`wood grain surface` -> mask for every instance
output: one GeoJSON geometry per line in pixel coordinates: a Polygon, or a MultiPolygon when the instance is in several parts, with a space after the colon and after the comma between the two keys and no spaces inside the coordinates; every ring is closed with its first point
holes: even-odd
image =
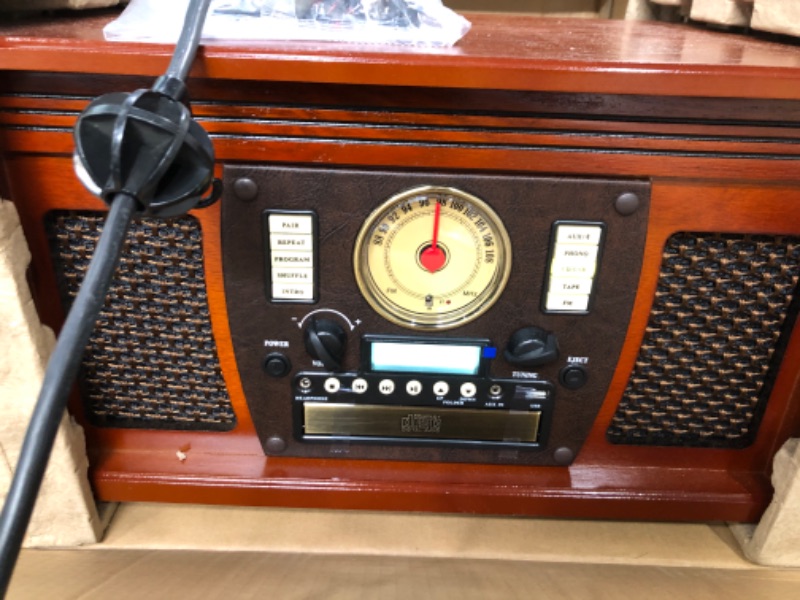
{"type": "MultiPolygon", "coordinates": [[[[196,213],[204,231],[212,321],[224,374],[240,424],[230,433],[87,429],[94,486],[100,499],[616,518],[670,520],[756,520],[770,499],[770,461],[778,444],[799,430],[800,333],[793,333],[756,443],[742,451],[687,448],[635,448],[612,446],[605,441],[605,431],[622,393],[646,326],[664,240],[679,229],[800,234],[798,147],[800,127],[800,49],[795,46],[671,25],[475,15],[473,30],[453,49],[433,50],[312,44],[213,44],[203,47],[189,83],[195,114],[212,135],[220,174],[224,164],[261,164],[431,172],[590,178],[609,177],[650,181],[652,206],[637,297],[614,378],[580,457],[570,468],[265,457],[257,440],[243,394],[228,324],[228,300],[223,292],[219,208],[196,213]]],[[[116,13],[103,11],[82,17],[0,24],[0,151],[3,160],[4,192],[18,205],[34,258],[31,276],[40,313],[55,328],[62,317],[42,218],[54,208],[95,209],[103,207],[74,180],[71,129],[81,109],[97,94],[146,86],[167,66],[170,50],[167,46],[104,42],[99,29],[116,13]]]]}

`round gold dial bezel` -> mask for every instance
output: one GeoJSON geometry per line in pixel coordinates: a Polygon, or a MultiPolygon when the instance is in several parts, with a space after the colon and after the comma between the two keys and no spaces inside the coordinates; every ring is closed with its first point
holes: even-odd
{"type": "MultiPolygon", "coordinates": [[[[361,293],[373,309],[392,323],[420,331],[438,331],[451,329],[470,323],[488,311],[500,297],[505,288],[511,271],[512,257],[511,242],[503,222],[494,210],[482,199],[456,188],[437,186],[421,186],[396,194],[377,207],[365,220],[356,239],[353,255],[355,277],[361,293]],[[401,209],[408,203],[428,199],[428,206],[409,210],[416,216],[431,214],[429,222],[433,222],[434,202],[441,197],[446,201],[441,210],[442,228],[440,243],[445,249],[456,232],[472,238],[475,265],[469,277],[478,273],[484,282],[466,302],[459,296],[457,305],[451,308],[448,303],[439,304],[423,312],[409,305],[406,298],[400,301],[392,300],[377,281],[391,279],[391,248],[383,252],[383,265],[370,259],[370,252],[381,254],[374,249],[376,236],[386,239],[390,238],[410,222],[410,216],[401,209]],[[396,223],[389,225],[390,215],[397,215],[396,223]],[[452,207],[456,201],[464,208],[459,211],[452,207]],[[493,262],[489,263],[490,251],[493,262]]],[[[398,281],[405,290],[417,287],[424,289],[424,280],[428,275],[413,258],[407,257],[420,269],[419,276],[409,267],[414,276],[405,275],[411,281],[398,281]]],[[[467,280],[464,284],[451,286],[463,292],[471,280],[467,280]]],[[[422,235],[419,239],[420,248],[429,239],[422,235]]],[[[437,297],[433,304],[445,301],[437,297]]],[[[448,276],[458,278],[458,272],[448,276]]]]}

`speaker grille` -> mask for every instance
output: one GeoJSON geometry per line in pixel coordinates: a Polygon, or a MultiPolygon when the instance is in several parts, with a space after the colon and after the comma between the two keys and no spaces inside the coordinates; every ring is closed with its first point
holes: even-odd
{"type": "MultiPolygon", "coordinates": [[[[202,232],[196,219],[188,216],[168,221],[141,219],[133,222],[120,263],[98,323],[83,359],[81,377],[81,392],[89,419],[97,426],[188,430],[230,430],[235,424],[235,417],[222,376],[209,317],[203,265],[202,232]]],[[[84,276],[105,221],[104,213],[84,212],[54,212],[48,216],[47,225],[62,298],[66,306],[70,305],[84,276]]]]}
{"type": "Polygon", "coordinates": [[[800,238],[696,233],[681,233],[672,236],[666,244],[656,293],[641,349],[625,392],[607,433],[607,437],[613,444],[668,445],[735,448],[747,446],[755,436],[779,361],[782,343],[793,323],[795,310],[791,305],[797,284],[800,259],[800,238]]]}

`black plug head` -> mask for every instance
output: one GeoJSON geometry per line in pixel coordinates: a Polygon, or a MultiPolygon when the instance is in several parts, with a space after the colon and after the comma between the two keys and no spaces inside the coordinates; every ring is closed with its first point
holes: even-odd
{"type": "Polygon", "coordinates": [[[75,160],[77,173],[87,186],[108,204],[119,191],[134,196],[139,206],[138,213],[149,216],[170,217],[186,213],[203,200],[203,196],[213,185],[214,150],[207,132],[192,119],[189,108],[170,94],[154,90],[139,90],[131,93],[110,93],[95,99],[80,116],[75,128],[75,160]]]}

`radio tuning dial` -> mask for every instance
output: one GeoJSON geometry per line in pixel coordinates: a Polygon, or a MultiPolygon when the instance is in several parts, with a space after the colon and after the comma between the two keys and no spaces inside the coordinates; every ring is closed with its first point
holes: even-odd
{"type": "Polygon", "coordinates": [[[559,354],[556,336],[552,333],[538,327],[531,326],[519,329],[512,334],[504,352],[505,359],[510,363],[517,365],[530,367],[543,365],[555,361],[559,354]]]}
{"type": "Polygon", "coordinates": [[[327,319],[311,319],[304,331],[304,341],[307,352],[311,357],[319,360],[328,371],[336,371],[340,369],[344,354],[347,335],[343,328],[337,322],[327,319]]]}
{"type": "Polygon", "coordinates": [[[509,235],[499,215],[483,200],[464,191],[450,187],[424,186],[399,193],[378,206],[366,219],[356,240],[354,255],[354,270],[358,286],[367,302],[383,317],[398,325],[420,331],[453,329],[479,318],[500,298],[510,275],[512,250],[509,235]]]}

